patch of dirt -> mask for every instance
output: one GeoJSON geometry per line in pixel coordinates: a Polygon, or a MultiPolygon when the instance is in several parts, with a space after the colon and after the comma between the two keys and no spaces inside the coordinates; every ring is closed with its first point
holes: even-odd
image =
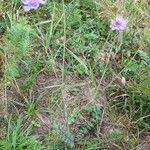
{"type": "MultiPolygon", "coordinates": [[[[97,87],[90,82],[89,79],[80,79],[68,77],[65,77],[65,83],[63,93],[61,93],[59,102],[61,107],[60,114],[57,115],[59,116],[54,116],[51,114],[49,114],[49,98],[56,89],[60,87],[61,83],[61,78],[56,78],[55,74],[51,73],[48,73],[44,74],[40,74],[37,78],[33,88],[34,92],[32,92],[37,94],[37,100],[39,112],[38,117],[39,115],[38,119],[40,123],[39,127],[36,127],[34,131],[36,133],[40,133],[43,131],[44,133],[48,133],[50,126],[51,122],[55,120],[59,121],[65,125],[65,119],[63,114],[62,113],[62,107],[66,107],[65,108],[69,114],[76,108],[89,105],[98,105],[104,108],[107,106],[107,100],[105,96],[105,94],[101,86],[100,86],[98,90],[97,87]]],[[[114,125],[112,121],[108,116],[104,114],[104,115],[101,126],[100,132],[103,133],[109,133],[118,128],[114,125]]],[[[80,122],[80,124],[86,120],[86,118],[82,118],[80,122]]]]}
{"type": "Polygon", "coordinates": [[[4,59],[0,54],[0,80],[1,80],[3,76],[3,71],[4,63],[4,59]]]}
{"type": "Polygon", "coordinates": [[[5,99],[5,91],[3,86],[2,85],[1,83],[0,85],[0,137],[1,139],[5,138],[7,133],[6,129],[5,118],[7,117],[7,113],[5,99]]]}
{"type": "MultiPolygon", "coordinates": [[[[25,129],[29,124],[34,124],[34,127],[33,134],[40,136],[40,140],[42,140],[42,135],[47,134],[51,129],[51,123],[55,120],[62,123],[66,126],[66,121],[65,119],[63,110],[65,108],[69,116],[73,110],[77,108],[81,108],[83,106],[93,105],[97,105],[101,107],[103,109],[105,109],[107,105],[107,99],[103,90],[102,86],[95,86],[88,78],[86,79],[82,79],[69,77],[65,77],[65,80],[62,86],[61,79],[61,78],[56,76],[54,73],[48,72],[50,73],[43,73],[39,74],[34,83],[31,89],[29,90],[28,99],[31,103],[33,100],[37,105],[38,113],[33,116],[29,117],[28,119],[24,120],[25,124],[24,125],[25,129]],[[50,97],[54,95],[52,94],[56,94],[55,99],[52,106],[50,106],[51,101],[50,97]],[[52,109],[56,106],[58,112],[51,113],[52,109]],[[59,91],[56,90],[63,88],[63,91],[59,90],[59,91]],[[58,93],[58,98],[57,96],[58,93]]],[[[21,117],[25,116],[25,108],[23,104],[21,96],[19,95],[15,89],[12,88],[7,90],[7,101],[12,107],[12,105],[17,106],[19,106],[15,108],[18,109],[21,117]]],[[[119,129],[114,125],[111,119],[104,112],[102,120],[99,121],[100,127],[99,132],[103,134],[109,133],[117,129],[119,129]]],[[[86,119],[87,121],[89,116],[85,114],[78,122],[76,122],[82,124],[86,119]]],[[[9,109],[9,112],[14,112],[14,108],[9,109]]]]}
{"type": "Polygon", "coordinates": [[[5,102],[5,92],[3,88],[1,88],[0,91],[0,117],[5,117],[6,113],[5,102]]]}
{"type": "Polygon", "coordinates": [[[138,145],[137,150],[150,150],[150,132],[146,132],[148,133],[143,133],[141,136],[140,141],[140,145],[138,145]]]}

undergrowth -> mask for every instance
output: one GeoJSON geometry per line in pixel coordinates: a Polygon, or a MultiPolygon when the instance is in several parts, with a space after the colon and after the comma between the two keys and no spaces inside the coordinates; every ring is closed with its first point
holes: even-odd
{"type": "Polygon", "coordinates": [[[18,150],[31,149],[35,150],[39,149],[40,150],[44,149],[44,146],[40,145],[42,144],[38,142],[40,141],[38,141],[36,136],[32,136],[31,134],[32,130],[32,126],[30,126],[26,128],[23,127],[23,124],[22,119],[18,119],[15,121],[14,122],[12,118],[11,117],[8,121],[7,133],[5,138],[0,139],[0,149],[2,150],[6,149],[4,150],[9,150],[13,149],[18,150]]]}
{"type": "MultiPolygon", "coordinates": [[[[45,4],[40,4],[40,8],[26,12],[24,11],[21,0],[6,1],[2,0],[0,6],[0,94],[1,100],[0,105],[5,109],[0,110],[0,119],[3,118],[7,123],[5,137],[0,137],[0,150],[21,150],[25,149],[30,150],[41,150],[46,149],[50,150],[77,149],[93,150],[110,148],[111,149],[135,149],[141,144],[142,136],[150,132],[150,67],[150,31],[149,27],[150,13],[150,5],[148,0],[135,1],[123,0],[61,0],[47,0],[45,4]],[[111,21],[115,19],[118,14],[128,21],[127,27],[125,31],[112,30],[111,21]],[[9,114],[16,117],[11,119],[9,114]],[[37,139],[35,132],[39,133],[37,139]],[[21,115],[23,119],[19,119],[21,115]]],[[[3,121],[0,120],[1,125],[3,129],[3,121]]]]}

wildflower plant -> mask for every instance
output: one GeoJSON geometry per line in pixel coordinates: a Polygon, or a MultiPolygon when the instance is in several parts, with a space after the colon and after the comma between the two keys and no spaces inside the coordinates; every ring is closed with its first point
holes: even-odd
{"type": "Polygon", "coordinates": [[[35,10],[38,9],[41,4],[45,4],[46,1],[44,0],[22,0],[23,8],[25,12],[27,12],[33,9],[35,10]]]}
{"type": "Polygon", "coordinates": [[[149,96],[150,90],[149,76],[150,60],[149,56],[150,42],[149,22],[150,18],[150,5],[147,1],[111,0],[94,1],[88,0],[77,1],[63,0],[19,0],[7,1],[2,0],[0,7],[0,95],[3,107],[0,102],[0,126],[7,133],[1,138],[2,133],[0,128],[0,150],[22,149],[35,150],[50,149],[48,150],[70,149],[136,149],[140,143],[145,138],[142,134],[150,131],[150,100],[149,96]],[[9,114],[12,114],[13,118],[5,125],[9,114]],[[130,23],[130,32],[128,27],[130,23]],[[1,121],[1,115],[4,122],[1,121]],[[22,119],[15,119],[21,117],[22,119]]]}
{"type": "Polygon", "coordinates": [[[125,31],[127,29],[128,21],[129,20],[122,18],[124,17],[117,15],[119,16],[116,16],[115,20],[113,20],[111,21],[111,25],[110,26],[112,30],[125,31]]]}

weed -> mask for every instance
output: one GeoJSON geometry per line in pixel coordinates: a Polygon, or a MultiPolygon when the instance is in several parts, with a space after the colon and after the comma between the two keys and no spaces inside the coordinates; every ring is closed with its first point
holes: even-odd
{"type": "MultiPolygon", "coordinates": [[[[23,109],[15,105],[24,106],[22,119],[27,118],[31,118],[31,126],[40,127],[41,124],[49,129],[49,136],[45,132],[44,144],[45,149],[55,150],[72,149],[104,149],[110,147],[110,149],[134,149],[140,142],[140,136],[145,131],[150,132],[149,110],[150,104],[150,82],[149,75],[150,55],[149,51],[150,33],[149,27],[150,13],[150,6],[147,0],[134,1],[124,0],[61,0],[47,0],[45,4],[39,5],[35,2],[35,5],[19,0],[2,0],[0,7],[0,92],[0,98],[5,105],[6,114],[13,114],[17,119],[17,114],[8,109],[13,101],[14,108],[23,109]],[[71,84],[74,80],[90,86],[88,91],[79,87],[74,93],[66,90],[67,84],[71,84]],[[103,123],[110,117],[114,118],[108,122],[117,129],[109,133],[103,130],[103,123]],[[101,102],[101,98],[96,97],[102,94],[106,95],[105,102],[101,102]],[[24,11],[26,6],[30,6],[30,10],[26,12],[24,11]],[[38,121],[34,118],[38,115],[42,116],[38,121]],[[117,16],[121,16],[118,23],[117,16]],[[108,109],[112,110],[107,114],[108,109]],[[48,116],[46,120],[44,116],[48,116]],[[122,25],[120,27],[120,20],[122,25]]],[[[38,143],[37,138],[31,135],[32,128],[23,129],[24,123],[20,118],[15,122],[11,118],[8,122],[8,130],[7,137],[0,141],[0,149],[30,149],[43,149],[42,143],[38,143]]],[[[4,115],[0,111],[0,117],[4,115]]]]}
{"type": "Polygon", "coordinates": [[[27,149],[31,150],[31,149],[35,150],[39,149],[40,150],[44,149],[44,148],[38,140],[37,142],[37,137],[33,136],[31,136],[32,127],[30,125],[27,129],[23,130],[23,126],[22,122],[23,123],[21,119],[18,119],[16,122],[11,119],[13,118],[10,118],[8,122],[7,135],[5,139],[0,139],[0,149],[2,150],[6,149],[4,150],[9,150],[13,149],[20,150],[27,149]]]}
{"type": "Polygon", "coordinates": [[[38,112],[38,111],[36,107],[35,103],[32,103],[27,105],[27,110],[25,112],[26,116],[29,117],[30,117],[37,114],[38,112]]]}

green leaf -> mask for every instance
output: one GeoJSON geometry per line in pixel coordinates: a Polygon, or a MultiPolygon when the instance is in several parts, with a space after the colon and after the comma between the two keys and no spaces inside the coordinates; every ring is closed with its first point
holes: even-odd
{"type": "Polygon", "coordinates": [[[85,62],[73,53],[72,51],[68,50],[67,51],[81,64],[84,68],[86,73],[88,74],[88,69],[85,62]]]}

